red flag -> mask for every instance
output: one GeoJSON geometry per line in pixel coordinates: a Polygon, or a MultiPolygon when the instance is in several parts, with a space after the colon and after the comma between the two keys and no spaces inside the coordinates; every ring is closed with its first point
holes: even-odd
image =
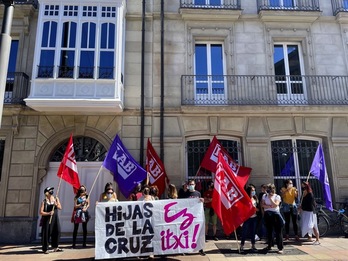
{"type": "Polygon", "coordinates": [[[79,180],[75,156],[73,144],[72,133],[71,135],[68,144],[61,163],[57,173],[57,176],[63,179],[74,187],[74,191],[76,193],[80,186],[80,182],[79,180]]]}
{"type": "Polygon", "coordinates": [[[212,172],[215,172],[218,161],[218,157],[220,150],[222,153],[224,158],[232,170],[232,171],[237,178],[240,184],[244,187],[248,180],[251,172],[252,168],[241,166],[236,163],[230,156],[226,150],[224,149],[215,136],[214,137],[208,148],[208,149],[200,165],[202,167],[212,172]]]}
{"type": "Polygon", "coordinates": [[[225,234],[229,235],[243,223],[254,214],[256,210],[252,203],[250,198],[245,191],[241,185],[237,180],[230,167],[225,160],[223,154],[219,152],[218,161],[215,177],[214,188],[212,202],[212,206],[215,212],[219,218],[222,224],[225,234]]]}
{"type": "Polygon", "coordinates": [[[158,195],[159,197],[165,192],[167,184],[169,183],[165,170],[164,165],[154,149],[149,139],[148,138],[147,147],[146,168],[147,172],[150,174],[149,177],[149,184],[151,185],[155,185],[157,186],[159,190],[159,194],[158,195]]]}

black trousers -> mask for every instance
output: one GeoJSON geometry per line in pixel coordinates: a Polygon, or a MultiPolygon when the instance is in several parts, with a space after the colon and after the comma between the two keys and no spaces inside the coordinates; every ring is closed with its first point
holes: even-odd
{"type": "MultiPolygon", "coordinates": [[[[82,224],[83,234],[83,246],[86,246],[87,232],[87,222],[83,222],[82,224]]],[[[73,245],[74,247],[76,243],[76,239],[79,226],[79,223],[74,223],[73,240],[73,245]]]]}
{"type": "Polygon", "coordinates": [[[278,213],[271,211],[265,211],[264,213],[265,225],[267,230],[268,248],[271,248],[274,243],[273,242],[274,239],[273,232],[275,233],[277,246],[279,250],[283,250],[283,236],[282,234],[283,222],[281,219],[280,213],[278,213]]]}
{"type": "Polygon", "coordinates": [[[297,215],[293,213],[293,207],[292,209],[291,207],[289,212],[284,212],[285,224],[285,229],[286,235],[289,235],[290,220],[292,220],[293,227],[295,235],[296,237],[298,234],[297,216],[297,215]]]}
{"type": "Polygon", "coordinates": [[[42,249],[45,253],[47,251],[49,246],[49,242],[51,242],[52,249],[53,248],[57,248],[59,244],[61,229],[57,210],[55,210],[54,214],[52,217],[51,224],[49,224],[50,218],[50,216],[43,216],[42,225],[42,232],[41,230],[42,236],[42,249]]]}

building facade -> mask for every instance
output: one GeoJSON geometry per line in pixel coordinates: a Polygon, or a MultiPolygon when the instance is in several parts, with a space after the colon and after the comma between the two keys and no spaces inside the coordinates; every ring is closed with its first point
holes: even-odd
{"type": "MultiPolygon", "coordinates": [[[[348,199],[348,177],[347,170],[348,141],[348,0],[191,0],[161,1],[116,0],[92,1],[43,0],[38,3],[34,1],[16,1],[11,33],[12,43],[0,134],[2,159],[0,186],[0,242],[29,242],[39,238],[38,212],[45,186],[58,186],[57,170],[69,136],[73,132],[76,157],[81,182],[91,187],[113,138],[118,134],[131,154],[144,166],[146,145],[148,137],[162,158],[170,180],[179,187],[184,180],[195,178],[199,189],[204,189],[206,182],[213,178],[213,174],[198,167],[211,140],[215,135],[224,147],[239,164],[253,168],[249,181],[258,187],[262,184],[272,182],[280,189],[285,178],[291,178],[297,186],[309,176],[318,200],[322,199],[322,186],[308,173],[318,144],[322,143],[334,204],[348,199]]],[[[70,219],[73,206],[73,193],[71,187],[63,182],[59,194],[64,207],[60,214],[63,236],[70,237],[73,229],[70,219]]],[[[102,169],[102,174],[91,194],[91,202],[97,199],[107,181],[112,181],[112,175],[102,169]]],[[[89,224],[89,235],[94,236],[93,207],[92,220],[89,224]]],[[[5,12],[1,5],[0,14],[5,12]]]]}

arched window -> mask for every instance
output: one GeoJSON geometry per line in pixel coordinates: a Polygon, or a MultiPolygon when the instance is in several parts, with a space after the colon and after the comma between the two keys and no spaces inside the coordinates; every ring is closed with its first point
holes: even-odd
{"type": "MultiPolygon", "coordinates": [[[[75,158],[77,162],[103,161],[105,158],[107,152],[105,148],[101,143],[94,139],[89,137],[74,137],[73,140],[74,150],[75,154],[75,158]]],[[[64,144],[59,147],[52,156],[50,160],[52,162],[58,162],[62,161],[68,143],[67,139],[64,144]]]]}
{"type": "MultiPolygon", "coordinates": [[[[201,139],[199,140],[193,140],[187,141],[187,180],[194,179],[196,184],[196,189],[202,193],[207,189],[207,183],[214,178],[212,173],[204,168],[200,168],[200,165],[210,144],[211,139],[201,139]]],[[[238,163],[240,158],[240,145],[239,141],[235,140],[218,139],[221,144],[228,152],[232,159],[238,163]]]]}
{"type": "Polygon", "coordinates": [[[291,179],[294,185],[301,193],[301,182],[307,180],[308,177],[313,190],[314,196],[318,202],[323,202],[323,193],[321,183],[313,176],[308,174],[311,167],[317,148],[319,144],[319,140],[302,139],[296,138],[290,138],[292,139],[275,140],[271,142],[272,157],[274,178],[274,183],[277,189],[278,195],[285,179],[291,179]]]}

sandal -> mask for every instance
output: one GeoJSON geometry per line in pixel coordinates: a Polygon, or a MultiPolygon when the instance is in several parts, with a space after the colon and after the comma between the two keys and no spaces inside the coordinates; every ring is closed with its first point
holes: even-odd
{"type": "Polygon", "coordinates": [[[62,252],[64,251],[60,248],[56,248],[56,250],[55,248],[53,252],[62,252]]]}

